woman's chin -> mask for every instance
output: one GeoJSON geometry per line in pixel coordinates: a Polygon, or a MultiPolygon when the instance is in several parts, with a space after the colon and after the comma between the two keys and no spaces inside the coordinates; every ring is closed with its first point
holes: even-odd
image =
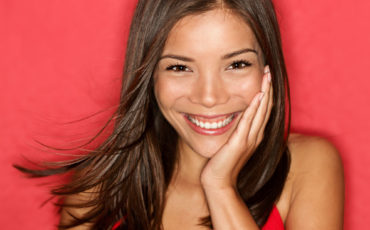
{"type": "Polygon", "coordinates": [[[188,152],[188,151],[193,152],[205,158],[210,158],[212,157],[222,148],[229,138],[229,137],[228,133],[223,135],[213,136],[191,135],[184,135],[182,138],[181,134],[179,140],[180,147],[183,151],[188,152]]]}
{"type": "Polygon", "coordinates": [[[211,158],[218,152],[221,147],[221,146],[214,145],[212,146],[194,146],[193,145],[192,150],[203,157],[207,158],[211,158]]]}
{"type": "Polygon", "coordinates": [[[182,149],[185,151],[191,151],[205,158],[210,158],[214,156],[222,147],[227,141],[228,137],[226,136],[215,136],[211,137],[201,137],[185,139],[180,138],[180,145],[182,145],[182,149]]]}

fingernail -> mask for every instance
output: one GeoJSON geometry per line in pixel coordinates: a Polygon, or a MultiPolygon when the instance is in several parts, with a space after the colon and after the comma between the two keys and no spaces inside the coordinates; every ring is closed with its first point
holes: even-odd
{"type": "Polygon", "coordinates": [[[270,71],[269,66],[267,65],[264,70],[264,74],[271,72],[270,71]]]}
{"type": "Polygon", "coordinates": [[[267,79],[268,77],[268,82],[271,82],[271,73],[269,71],[268,75],[267,79]]]}
{"type": "Polygon", "coordinates": [[[264,94],[264,92],[261,92],[258,99],[259,99],[260,102],[263,98],[264,94]]]}

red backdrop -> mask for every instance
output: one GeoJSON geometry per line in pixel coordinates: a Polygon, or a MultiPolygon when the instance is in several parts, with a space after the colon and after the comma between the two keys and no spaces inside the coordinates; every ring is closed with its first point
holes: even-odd
{"type": "MultiPolygon", "coordinates": [[[[55,229],[54,225],[58,220],[51,202],[40,208],[40,204],[48,198],[48,187],[39,185],[46,180],[31,180],[23,178],[10,164],[23,161],[22,154],[37,160],[52,157],[33,140],[36,139],[55,146],[75,146],[94,134],[114,110],[110,109],[92,118],[74,123],[68,123],[117,104],[119,93],[125,43],[135,2],[130,0],[82,0],[78,1],[70,0],[59,1],[53,0],[0,0],[0,7],[0,152],[0,229],[55,229]]],[[[292,131],[323,136],[332,141],[339,149],[344,163],[346,184],[345,229],[363,229],[368,224],[370,201],[370,173],[367,168],[370,164],[369,110],[370,91],[368,74],[370,46],[370,2],[366,0],[348,1],[321,0],[314,1],[275,0],[282,31],[284,49],[290,78],[292,101],[292,131]]]]}

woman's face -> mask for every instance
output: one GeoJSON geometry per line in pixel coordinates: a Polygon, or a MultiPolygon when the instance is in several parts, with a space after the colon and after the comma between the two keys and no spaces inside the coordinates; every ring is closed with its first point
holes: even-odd
{"type": "Polygon", "coordinates": [[[255,95],[260,91],[264,69],[262,56],[260,48],[252,31],[246,23],[238,16],[224,10],[219,9],[206,12],[200,15],[188,16],[179,21],[171,31],[168,37],[160,60],[154,74],[154,87],[156,99],[159,107],[164,116],[177,132],[180,138],[180,145],[208,158],[210,157],[225,144],[235,129],[243,111],[247,108],[255,95]]]}

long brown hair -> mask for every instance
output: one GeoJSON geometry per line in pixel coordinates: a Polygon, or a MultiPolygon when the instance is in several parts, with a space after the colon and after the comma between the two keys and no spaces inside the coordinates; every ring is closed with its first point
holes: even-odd
{"type": "MultiPolygon", "coordinates": [[[[100,146],[86,155],[67,161],[59,162],[59,166],[42,170],[31,170],[16,166],[21,170],[36,176],[43,176],[73,172],[74,176],[70,181],[51,191],[53,195],[60,197],[76,194],[98,187],[98,193],[88,201],[78,204],[60,203],[61,207],[93,207],[83,218],[76,218],[74,222],[62,228],[72,227],[88,222],[92,222],[92,229],[110,229],[118,221],[124,219],[119,229],[161,229],[165,198],[165,194],[174,171],[174,167],[178,160],[177,143],[178,135],[165,119],[159,110],[153,91],[153,73],[161,54],[169,32],[179,20],[189,15],[199,14],[220,7],[230,10],[243,18],[253,31],[263,52],[265,63],[271,67],[274,105],[264,133],[264,138],[238,176],[237,186],[239,193],[249,209],[256,222],[260,227],[264,225],[275,202],[279,199],[289,170],[290,160],[287,143],[290,127],[290,101],[288,80],[283,56],[279,29],[273,5],[269,0],[139,0],[132,22],[127,46],[119,108],[108,122],[114,122],[113,132],[100,146]],[[289,113],[286,118],[286,108],[289,113]]],[[[200,225],[212,226],[210,217],[204,217],[200,219],[200,225]]]]}

